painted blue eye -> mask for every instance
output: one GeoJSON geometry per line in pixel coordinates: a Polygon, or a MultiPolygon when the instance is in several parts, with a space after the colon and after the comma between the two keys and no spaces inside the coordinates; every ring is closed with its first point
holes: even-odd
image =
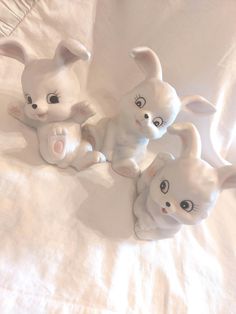
{"type": "Polygon", "coordinates": [[[192,211],[194,207],[194,205],[192,201],[190,200],[184,200],[180,202],[180,207],[184,210],[188,212],[192,211]]]}
{"type": "Polygon", "coordinates": [[[135,104],[140,108],[142,108],[146,103],[146,99],[145,98],[141,96],[137,96],[135,99],[135,104]]]}

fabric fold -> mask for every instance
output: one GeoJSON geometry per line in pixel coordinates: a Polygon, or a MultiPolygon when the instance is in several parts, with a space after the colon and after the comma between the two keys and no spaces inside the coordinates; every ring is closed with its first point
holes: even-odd
{"type": "Polygon", "coordinates": [[[10,1],[2,0],[0,2],[0,36],[9,36],[13,31],[25,17],[31,10],[34,5],[37,1],[38,0],[14,0],[10,1]]]}

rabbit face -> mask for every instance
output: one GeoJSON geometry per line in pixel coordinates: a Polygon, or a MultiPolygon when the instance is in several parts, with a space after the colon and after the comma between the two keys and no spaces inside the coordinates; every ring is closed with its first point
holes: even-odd
{"type": "Polygon", "coordinates": [[[122,118],[127,126],[131,128],[133,132],[149,139],[157,139],[161,137],[166,133],[167,129],[174,121],[181,108],[181,103],[174,88],[167,83],[154,78],[143,82],[136,87],[130,92],[123,97],[121,111],[122,118]]]}
{"type": "Polygon", "coordinates": [[[220,190],[218,184],[217,174],[214,168],[202,160],[193,158],[191,159],[179,159],[171,161],[160,171],[153,180],[150,187],[150,195],[153,201],[158,204],[157,208],[160,208],[160,214],[169,216],[168,215],[180,223],[192,225],[197,223],[206,218],[211,208],[214,206],[220,190]]]}
{"type": "Polygon", "coordinates": [[[25,46],[16,41],[4,39],[0,41],[0,54],[15,59],[24,64],[24,70],[21,79],[23,91],[26,102],[24,108],[24,112],[27,117],[33,120],[37,120],[41,123],[57,122],[65,120],[71,117],[72,109],[77,108],[77,112],[84,113],[77,119],[83,121],[91,113],[87,105],[79,106],[80,100],[80,88],[79,81],[72,69],[72,65],[78,60],[88,61],[90,57],[90,53],[79,41],[71,39],[61,41],[56,48],[53,59],[39,59],[34,57],[26,51],[25,46]]]}
{"type": "Polygon", "coordinates": [[[80,90],[79,82],[73,71],[68,67],[58,67],[50,60],[43,59],[41,60],[33,61],[28,65],[26,66],[22,76],[22,85],[26,103],[25,102],[24,110],[27,117],[34,120],[37,120],[44,123],[67,120],[70,116],[72,107],[76,104],[79,98],[80,90]]]}
{"type": "Polygon", "coordinates": [[[131,55],[139,67],[145,75],[145,79],[138,85],[121,98],[121,109],[120,114],[123,121],[124,125],[131,133],[135,133],[139,136],[149,139],[159,139],[166,133],[167,129],[175,120],[180,110],[186,107],[190,111],[202,114],[211,114],[215,112],[214,106],[201,96],[196,95],[184,97],[180,100],[174,88],[162,79],[162,67],[159,59],[153,50],[147,47],[137,47],[132,50],[131,55]]]}

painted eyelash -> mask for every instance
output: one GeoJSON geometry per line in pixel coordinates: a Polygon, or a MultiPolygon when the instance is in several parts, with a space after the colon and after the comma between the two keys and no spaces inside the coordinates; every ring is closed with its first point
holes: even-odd
{"type": "Polygon", "coordinates": [[[139,94],[135,96],[135,100],[136,100],[141,97],[144,98],[144,97],[139,94]]]}
{"type": "Polygon", "coordinates": [[[61,97],[57,90],[52,93],[55,94],[59,99],[61,97]]]}
{"type": "MultiPolygon", "coordinates": [[[[163,127],[166,123],[167,125],[167,121],[164,121],[161,117],[162,121],[161,127],[163,127]]],[[[154,122],[153,121],[153,123],[154,123],[154,122]]]]}
{"type": "Polygon", "coordinates": [[[191,210],[197,210],[195,211],[199,210],[199,205],[194,203],[193,204],[193,209],[191,210]]]}

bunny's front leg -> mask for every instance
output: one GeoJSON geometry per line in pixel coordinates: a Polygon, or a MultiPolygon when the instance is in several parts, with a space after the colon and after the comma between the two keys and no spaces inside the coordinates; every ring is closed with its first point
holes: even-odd
{"type": "Polygon", "coordinates": [[[134,203],[133,210],[134,215],[136,218],[136,220],[135,225],[137,229],[142,230],[147,230],[151,229],[156,228],[156,224],[154,220],[150,214],[148,212],[146,208],[147,196],[148,190],[144,191],[137,197],[137,198],[134,203]]]}
{"type": "Polygon", "coordinates": [[[22,122],[24,122],[25,114],[24,116],[23,106],[20,104],[14,104],[12,103],[8,105],[8,113],[15,118],[21,121],[22,122]]]}
{"type": "Polygon", "coordinates": [[[25,114],[23,107],[24,107],[23,103],[10,103],[8,106],[8,113],[12,116],[26,125],[33,128],[37,128],[37,127],[39,124],[39,122],[35,120],[31,119],[28,118],[25,114]]]}
{"type": "Polygon", "coordinates": [[[121,126],[116,130],[116,140],[113,151],[112,162],[112,167],[114,171],[121,175],[134,178],[140,175],[140,171],[139,162],[142,160],[145,154],[148,141],[145,137],[141,138],[129,132],[121,126]]]}
{"type": "Polygon", "coordinates": [[[116,131],[116,127],[113,120],[109,120],[107,123],[107,128],[105,134],[103,143],[102,148],[101,150],[104,155],[105,156],[107,161],[111,161],[115,144],[116,131]]]}
{"type": "Polygon", "coordinates": [[[146,190],[141,193],[137,198],[134,203],[133,212],[136,219],[135,220],[134,229],[136,237],[141,240],[145,240],[148,241],[160,239],[160,229],[159,231],[154,220],[148,212],[146,208],[147,204],[146,205],[148,189],[146,190]]]}

